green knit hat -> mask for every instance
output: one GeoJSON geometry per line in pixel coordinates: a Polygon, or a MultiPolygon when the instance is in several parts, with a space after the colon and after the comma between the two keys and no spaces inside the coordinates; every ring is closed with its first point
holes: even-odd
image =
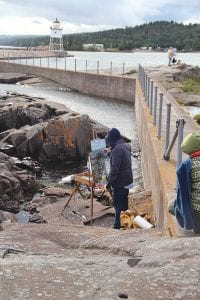
{"type": "Polygon", "coordinates": [[[187,135],[184,139],[181,145],[182,151],[187,154],[190,154],[200,150],[200,131],[198,132],[194,132],[187,135]]]}

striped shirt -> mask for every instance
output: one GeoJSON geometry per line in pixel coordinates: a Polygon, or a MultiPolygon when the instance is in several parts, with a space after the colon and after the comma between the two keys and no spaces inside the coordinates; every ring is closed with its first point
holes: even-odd
{"type": "Polygon", "coordinates": [[[192,158],[191,170],[192,182],[192,205],[194,210],[199,212],[200,214],[200,156],[192,158]]]}

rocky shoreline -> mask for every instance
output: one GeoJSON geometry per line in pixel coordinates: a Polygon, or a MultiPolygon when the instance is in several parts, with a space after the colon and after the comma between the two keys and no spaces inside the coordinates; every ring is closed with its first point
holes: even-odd
{"type": "MultiPolygon", "coordinates": [[[[41,179],[44,172],[44,167],[57,164],[78,162],[85,161],[90,149],[90,142],[93,137],[93,132],[94,128],[99,137],[102,138],[106,135],[108,128],[92,120],[86,115],[82,115],[69,109],[64,105],[54,102],[50,102],[42,98],[30,96],[13,92],[8,92],[0,98],[0,163],[1,167],[0,174],[0,210],[14,213],[18,213],[22,207],[31,212],[36,209],[25,204],[30,202],[39,190],[42,194],[41,187],[45,188],[41,179]]],[[[26,74],[9,73],[0,75],[0,81],[5,83],[36,84],[42,84],[47,82],[44,78],[40,79],[26,74]]]]}
{"type": "Polygon", "coordinates": [[[148,74],[151,78],[155,80],[163,86],[177,101],[180,105],[185,106],[193,106],[200,107],[200,95],[198,94],[191,93],[187,93],[183,91],[181,81],[186,78],[187,78],[192,75],[200,75],[200,68],[184,64],[175,64],[171,66],[161,66],[149,68],[146,70],[148,74]]]}

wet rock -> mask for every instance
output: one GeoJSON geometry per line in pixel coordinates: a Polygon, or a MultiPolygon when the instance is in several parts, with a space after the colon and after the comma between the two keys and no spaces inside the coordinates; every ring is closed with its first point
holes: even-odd
{"type": "Polygon", "coordinates": [[[15,177],[15,175],[10,171],[8,166],[4,164],[0,163],[0,209],[7,210],[15,212],[18,210],[20,201],[23,197],[22,189],[21,188],[19,179],[15,177]]]}
{"type": "Polygon", "coordinates": [[[34,176],[29,173],[25,170],[20,170],[15,164],[15,160],[5,154],[0,152],[0,209],[9,211],[15,213],[19,211],[19,207],[22,203],[31,199],[33,192],[37,187],[37,183],[35,180],[34,176]]]}
{"type": "Polygon", "coordinates": [[[19,81],[31,78],[34,76],[28,74],[14,73],[0,73],[0,83],[17,83],[19,81]]]}
{"type": "Polygon", "coordinates": [[[82,159],[87,153],[90,146],[90,141],[92,138],[92,127],[90,119],[87,115],[81,115],[70,110],[61,104],[45,101],[44,99],[36,98],[31,98],[25,95],[21,96],[17,95],[9,95],[7,99],[2,102],[0,98],[0,126],[1,130],[0,139],[1,139],[0,144],[1,149],[10,148],[15,152],[15,155],[22,159],[26,156],[29,156],[40,162],[75,159],[82,159]]]}
{"type": "Polygon", "coordinates": [[[14,153],[14,146],[7,143],[1,142],[0,143],[0,151],[8,155],[13,155],[14,153]]]}
{"type": "Polygon", "coordinates": [[[26,203],[23,207],[24,212],[25,211],[30,211],[28,212],[33,213],[37,212],[37,205],[38,204],[34,203],[28,202],[30,203],[26,203]]]}
{"type": "Polygon", "coordinates": [[[34,173],[38,175],[41,175],[42,174],[43,166],[36,161],[34,161],[29,157],[24,157],[22,160],[18,160],[14,163],[18,166],[23,169],[25,169],[29,170],[34,173]]]}
{"type": "Polygon", "coordinates": [[[0,210],[0,223],[5,222],[10,222],[12,223],[17,221],[16,216],[15,218],[15,214],[5,211],[0,210]]]}
{"type": "Polygon", "coordinates": [[[90,121],[87,115],[80,115],[71,113],[73,114],[62,115],[58,120],[57,118],[49,122],[44,130],[45,139],[44,139],[42,152],[47,160],[62,160],[79,159],[84,157],[89,150],[90,146],[90,141],[92,138],[92,128],[90,124],[90,121]]]}
{"type": "Polygon", "coordinates": [[[28,221],[32,223],[47,223],[42,216],[37,213],[34,213],[29,219],[28,221]]]}

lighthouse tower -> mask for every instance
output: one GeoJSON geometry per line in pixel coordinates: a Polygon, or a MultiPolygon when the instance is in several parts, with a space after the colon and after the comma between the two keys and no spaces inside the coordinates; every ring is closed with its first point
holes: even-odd
{"type": "Polygon", "coordinates": [[[52,26],[50,27],[51,31],[49,47],[49,51],[63,51],[63,43],[62,32],[63,28],[61,28],[60,23],[56,17],[56,20],[54,21],[52,26]]]}

